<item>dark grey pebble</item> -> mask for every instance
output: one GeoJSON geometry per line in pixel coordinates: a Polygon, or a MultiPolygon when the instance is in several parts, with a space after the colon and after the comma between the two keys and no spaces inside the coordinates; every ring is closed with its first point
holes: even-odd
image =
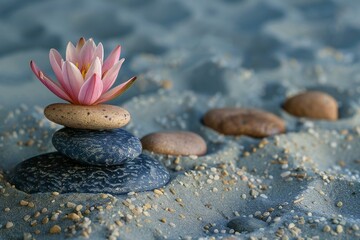
{"type": "Polygon", "coordinates": [[[58,151],[72,159],[77,161],[94,165],[105,166],[118,165],[125,161],[134,159],[142,153],[142,146],[139,139],[123,129],[105,130],[101,131],[97,130],[91,130],[67,128],[64,128],[54,133],[52,140],[53,145],[58,151]]]}
{"type": "Polygon", "coordinates": [[[259,229],[260,228],[264,228],[268,226],[269,225],[265,222],[261,220],[255,218],[249,217],[239,217],[232,219],[226,226],[240,233],[243,232],[252,232],[259,229]]]}
{"type": "Polygon", "coordinates": [[[56,191],[62,193],[76,192],[83,193],[99,193],[124,194],[132,191],[137,192],[150,190],[164,186],[169,181],[170,177],[169,173],[165,167],[157,160],[143,154],[131,161],[127,161],[123,164],[118,166],[101,167],[78,163],[57,152],[53,152],[34,157],[24,161],[16,166],[11,175],[11,181],[18,189],[28,193],[48,192],[52,192],[56,191]]]}

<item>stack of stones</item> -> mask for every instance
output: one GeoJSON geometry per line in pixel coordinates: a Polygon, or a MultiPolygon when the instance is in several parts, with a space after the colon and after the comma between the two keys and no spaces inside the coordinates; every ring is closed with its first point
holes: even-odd
{"type": "Polygon", "coordinates": [[[84,106],[68,104],[52,104],[45,108],[45,115],[48,119],[65,127],[55,132],[52,142],[57,151],[33,157],[19,164],[14,170],[12,180],[18,189],[29,193],[44,192],[52,192],[56,191],[61,193],[72,192],[99,193],[124,194],[133,191],[145,191],[161,187],[169,181],[170,177],[169,173],[160,162],[142,153],[142,146],[139,139],[121,128],[130,121],[130,115],[128,111],[117,106],[107,105],[84,106]]]}

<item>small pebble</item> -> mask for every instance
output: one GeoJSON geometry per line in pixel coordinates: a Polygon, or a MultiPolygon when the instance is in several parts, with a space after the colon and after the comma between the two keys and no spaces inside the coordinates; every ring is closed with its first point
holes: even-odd
{"type": "Polygon", "coordinates": [[[309,92],[304,92],[291,97],[286,100],[283,107],[287,112],[295,116],[300,117],[304,117],[314,119],[320,119],[333,121],[338,119],[338,106],[337,102],[333,97],[326,93],[318,91],[307,91],[309,92]]]}
{"type": "Polygon", "coordinates": [[[76,206],[76,204],[72,202],[67,202],[66,205],[67,208],[75,208],[76,206]]]}
{"type": "Polygon", "coordinates": [[[51,227],[49,232],[51,233],[49,234],[59,234],[61,231],[61,227],[59,225],[55,225],[51,227]]]}
{"type": "Polygon", "coordinates": [[[170,155],[183,155],[190,156],[196,159],[196,156],[200,156],[205,154],[207,150],[207,146],[205,141],[202,137],[195,133],[186,131],[165,131],[163,132],[157,132],[149,134],[143,137],[141,141],[143,148],[149,151],[156,153],[170,155]]]}
{"type": "Polygon", "coordinates": [[[24,221],[28,221],[31,217],[30,215],[25,215],[23,218],[24,221]]]}
{"type": "Polygon", "coordinates": [[[75,209],[77,211],[81,211],[83,207],[82,205],[77,205],[75,209]]]}
{"type": "Polygon", "coordinates": [[[235,108],[220,108],[210,110],[204,115],[203,120],[204,124],[209,127],[223,134],[228,135],[233,135],[237,136],[241,135],[245,135],[258,138],[261,138],[276,134],[279,134],[285,132],[285,123],[282,119],[275,115],[269,112],[264,111],[255,109],[235,108]]]}
{"type": "Polygon", "coordinates": [[[68,219],[74,220],[72,221],[77,221],[81,218],[80,217],[78,214],[74,213],[69,213],[71,214],[68,214],[67,218],[68,216],[68,219]]]}
{"type": "Polygon", "coordinates": [[[339,202],[337,202],[336,206],[339,207],[339,208],[343,206],[343,204],[340,200],[339,202]]]}
{"type": "Polygon", "coordinates": [[[336,232],[338,233],[342,233],[343,231],[343,226],[341,225],[337,225],[336,228],[336,232]]]}
{"type": "Polygon", "coordinates": [[[330,232],[331,231],[331,227],[329,225],[325,225],[323,229],[324,232],[330,232]]]}
{"type": "Polygon", "coordinates": [[[39,217],[41,213],[38,211],[34,213],[34,218],[35,218],[39,217]]]}
{"type": "Polygon", "coordinates": [[[357,224],[353,224],[355,225],[352,225],[352,229],[355,231],[358,231],[360,229],[358,225],[357,224]]]}
{"type": "Polygon", "coordinates": [[[59,213],[54,213],[51,217],[52,222],[53,221],[56,221],[58,219],[59,215],[59,213]]]}
{"type": "Polygon", "coordinates": [[[287,177],[291,175],[291,172],[289,171],[285,171],[287,172],[283,172],[279,175],[283,178],[287,177]]]}
{"type": "Polygon", "coordinates": [[[259,192],[253,189],[250,190],[250,195],[255,198],[258,197],[259,193],[259,192]]]}
{"type": "Polygon", "coordinates": [[[13,222],[10,222],[10,221],[6,223],[5,228],[8,229],[12,228],[14,226],[13,222]]]}
{"type": "Polygon", "coordinates": [[[48,217],[44,217],[42,220],[42,224],[47,224],[49,222],[49,218],[48,217]]]}
{"type": "Polygon", "coordinates": [[[163,192],[158,189],[154,189],[154,193],[158,195],[163,195],[163,192]]]}
{"type": "Polygon", "coordinates": [[[60,103],[55,103],[57,104],[52,104],[46,107],[44,111],[45,116],[50,120],[58,124],[72,128],[83,129],[91,129],[96,130],[121,128],[121,127],[126,125],[130,120],[130,115],[128,111],[124,109],[117,106],[102,104],[90,106],[86,106],[70,104],[60,103]]]}
{"type": "Polygon", "coordinates": [[[23,240],[32,240],[33,238],[31,234],[32,233],[24,233],[23,236],[23,240]]]}
{"type": "Polygon", "coordinates": [[[28,206],[29,202],[24,200],[21,200],[20,203],[21,206],[28,206]]]}

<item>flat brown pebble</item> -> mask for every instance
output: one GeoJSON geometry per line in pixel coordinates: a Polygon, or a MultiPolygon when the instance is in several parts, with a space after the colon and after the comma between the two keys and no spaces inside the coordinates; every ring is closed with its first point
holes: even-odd
{"type": "Polygon", "coordinates": [[[285,123],[282,119],[275,115],[271,113],[264,111],[255,109],[237,108],[219,108],[210,110],[203,116],[203,121],[205,125],[225,135],[231,135],[236,136],[245,135],[259,138],[281,133],[285,132],[285,123]]]}
{"type": "Polygon", "coordinates": [[[283,105],[283,108],[289,113],[295,116],[300,117],[304,117],[314,119],[318,119],[329,120],[333,121],[338,119],[338,105],[336,100],[331,96],[329,94],[318,91],[307,91],[288,98],[283,105]]]}
{"type": "Polygon", "coordinates": [[[206,154],[207,146],[205,140],[200,136],[192,132],[184,131],[165,131],[163,132],[157,132],[149,134],[143,137],[141,141],[143,148],[149,151],[156,153],[171,155],[196,155],[198,156],[206,154]]]}
{"type": "Polygon", "coordinates": [[[73,128],[98,130],[105,129],[114,129],[119,128],[126,125],[130,120],[130,115],[128,111],[120,107],[111,105],[102,104],[91,106],[86,106],[70,104],[60,103],[55,103],[57,104],[52,104],[46,107],[44,111],[45,116],[51,121],[61,125],[73,128]]]}

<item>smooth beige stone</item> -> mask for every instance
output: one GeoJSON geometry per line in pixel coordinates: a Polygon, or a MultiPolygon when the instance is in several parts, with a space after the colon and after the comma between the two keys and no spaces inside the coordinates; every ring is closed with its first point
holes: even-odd
{"type": "Polygon", "coordinates": [[[259,138],[281,133],[285,132],[285,123],[282,119],[275,115],[271,113],[259,110],[254,109],[236,108],[220,108],[209,110],[204,116],[203,121],[205,125],[225,135],[235,135],[233,136],[245,135],[259,138]]]}
{"type": "Polygon", "coordinates": [[[156,153],[171,155],[195,155],[199,156],[205,154],[207,150],[207,145],[204,139],[200,136],[192,132],[182,131],[167,131],[165,132],[157,132],[146,135],[141,140],[143,148],[149,151],[156,153]]]}
{"type": "Polygon", "coordinates": [[[295,116],[299,117],[303,117],[315,119],[320,119],[334,121],[338,119],[338,105],[336,100],[331,96],[325,93],[317,91],[307,91],[309,92],[304,92],[291,97],[286,100],[283,107],[287,112],[295,116]]]}
{"type": "Polygon", "coordinates": [[[126,125],[130,120],[130,115],[128,111],[120,107],[111,105],[99,104],[101,105],[88,106],[60,103],[55,103],[57,104],[52,104],[46,107],[44,111],[45,116],[51,121],[64,126],[73,128],[84,129],[102,130],[103,129],[114,129],[119,128],[126,125]]]}

